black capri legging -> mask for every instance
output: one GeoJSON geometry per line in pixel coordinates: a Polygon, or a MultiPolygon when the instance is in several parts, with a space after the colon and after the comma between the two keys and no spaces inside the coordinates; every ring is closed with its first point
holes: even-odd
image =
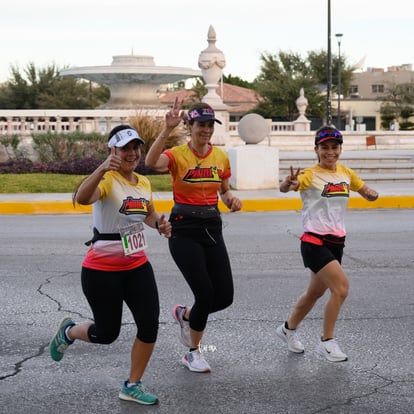
{"type": "Polygon", "coordinates": [[[196,229],[191,237],[189,234],[181,234],[177,231],[169,240],[169,247],[173,258],[183,275],[194,295],[195,302],[192,307],[190,317],[190,327],[194,330],[202,332],[205,328],[209,314],[226,308],[231,305],[233,301],[234,291],[232,273],[229,258],[222,234],[210,232],[206,229],[196,229]]]}
{"type": "Polygon", "coordinates": [[[81,276],[82,288],[90,306],[94,317],[94,324],[89,327],[88,334],[90,341],[94,343],[109,344],[116,340],[119,335],[122,321],[123,302],[125,302],[132,314],[137,327],[137,338],[146,343],[154,343],[157,337],[159,318],[159,298],[152,265],[148,262],[143,265],[132,270],[113,272],[101,271],[82,267],[81,276]]]}

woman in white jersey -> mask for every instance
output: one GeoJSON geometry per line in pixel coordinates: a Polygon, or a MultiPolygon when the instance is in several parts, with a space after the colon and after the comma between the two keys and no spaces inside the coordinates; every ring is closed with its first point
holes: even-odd
{"type": "Polygon", "coordinates": [[[120,125],[111,131],[108,138],[109,157],[79,185],[74,195],[74,202],[85,205],[93,204],[93,215],[94,234],[92,240],[86,243],[90,247],[83,261],[81,276],[82,288],[93,313],[93,322],[89,321],[77,324],[69,317],[63,319],[49,345],[50,354],[53,360],[58,361],[62,359],[67,348],[77,339],[87,342],[103,344],[109,344],[116,340],[120,332],[124,301],[130,310],[138,328],[131,352],[131,364],[129,378],[124,383],[119,394],[120,399],[148,405],[158,403],[157,396],[147,391],[142,384],[141,380],[154,347],[158,331],[159,301],[157,288],[152,267],[145,254],[146,242],[143,223],[157,230],[169,238],[171,233],[171,224],[155,211],[152,201],[151,187],[147,178],[134,172],[141,157],[141,146],[144,142],[136,130],[127,125],[120,125]]]}
{"type": "Polygon", "coordinates": [[[334,336],[334,329],[341,308],[348,294],[349,283],[341,265],[346,233],[344,221],[344,214],[348,204],[350,191],[355,191],[369,201],[375,201],[378,197],[378,193],[366,186],[353,170],[337,162],[342,150],[343,137],[339,130],[329,126],[323,126],[316,132],[314,149],[318,159],[318,164],[303,171],[291,169],[291,173],[280,185],[280,192],[299,191],[303,202],[302,214],[303,234],[301,238],[301,253],[305,267],[311,269],[310,282],[307,289],[299,298],[287,321],[276,329],[277,336],[283,340],[291,352],[304,353],[304,347],[298,338],[296,329],[318,300],[328,288],[331,294],[324,308],[323,331],[317,352],[331,362],[347,361],[348,357],[340,348],[334,336]]]}

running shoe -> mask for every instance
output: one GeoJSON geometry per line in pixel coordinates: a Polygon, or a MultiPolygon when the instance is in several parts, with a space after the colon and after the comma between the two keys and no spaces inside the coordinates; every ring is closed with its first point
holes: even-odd
{"type": "Polygon", "coordinates": [[[65,334],[65,330],[69,327],[75,325],[75,322],[71,318],[67,317],[62,319],[59,324],[56,333],[52,339],[49,345],[49,349],[51,357],[54,361],[60,361],[63,357],[65,352],[69,345],[73,344],[74,341],[70,341],[65,334]]]}
{"type": "Polygon", "coordinates": [[[125,381],[119,393],[119,398],[122,400],[136,402],[140,404],[147,405],[153,405],[158,403],[158,397],[155,395],[148,392],[144,386],[140,381],[136,383],[131,387],[127,387],[127,381],[125,381]]]}
{"type": "Polygon", "coordinates": [[[183,317],[187,308],[183,305],[176,305],[173,310],[173,317],[178,324],[180,325],[180,340],[183,345],[187,347],[191,347],[191,339],[189,321],[185,321],[183,317]]]}
{"type": "Polygon", "coordinates": [[[187,352],[183,357],[181,361],[183,365],[187,367],[190,371],[202,373],[208,373],[212,371],[209,365],[202,354],[199,349],[195,349],[197,350],[187,352]]]}
{"type": "Polygon", "coordinates": [[[299,341],[296,330],[292,330],[288,329],[285,328],[284,324],[281,325],[276,328],[276,332],[277,336],[281,339],[287,344],[289,352],[290,351],[296,353],[302,353],[304,352],[304,348],[303,344],[299,341]]]}
{"type": "Polygon", "coordinates": [[[321,356],[325,357],[328,361],[333,362],[340,362],[347,361],[348,359],[347,355],[341,351],[340,347],[335,339],[329,339],[331,340],[323,341],[321,340],[318,346],[317,351],[321,356]]]}

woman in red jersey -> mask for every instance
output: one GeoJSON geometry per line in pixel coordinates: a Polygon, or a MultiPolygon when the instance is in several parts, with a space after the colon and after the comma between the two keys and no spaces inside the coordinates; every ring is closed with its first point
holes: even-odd
{"type": "Polygon", "coordinates": [[[229,159],[225,152],[211,144],[215,123],[221,123],[215,116],[213,109],[207,103],[196,103],[190,107],[185,117],[180,104],[177,99],[173,108],[166,115],[165,126],[151,147],[146,157],[146,165],[159,171],[169,171],[172,178],[174,203],[169,220],[172,225],[172,235],[169,241],[169,247],[173,258],[183,275],[194,295],[194,302],[192,306],[176,305],[173,311],[173,316],[180,326],[181,341],[188,349],[181,362],[190,370],[196,372],[210,372],[211,368],[204,357],[200,346],[209,314],[226,308],[232,304],[234,291],[231,267],[222,232],[222,222],[218,204],[218,194],[230,211],[239,211],[242,206],[241,201],[231,193],[229,183],[231,173],[229,159]],[[186,143],[164,151],[165,141],[169,134],[184,119],[189,130],[191,139],[186,143]]]}

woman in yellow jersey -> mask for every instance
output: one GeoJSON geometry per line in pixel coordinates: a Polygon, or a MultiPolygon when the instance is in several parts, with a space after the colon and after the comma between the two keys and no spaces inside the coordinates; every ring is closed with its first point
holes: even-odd
{"type": "Polygon", "coordinates": [[[317,349],[318,353],[329,361],[334,362],[346,361],[348,357],[340,348],[334,336],[334,329],[341,308],[348,294],[349,283],[341,265],[346,233],[344,221],[344,214],[348,204],[350,191],[355,191],[369,201],[375,201],[378,197],[378,193],[366,186],[353,170],[337,162],[341,154],[343,139],[341,132],[330,126],[325,126],[316,131],[315,139],[315,152],[318,158],[318,165],[305,169],[301,174],[299,169],[295,172],[291,166],[291,173],[280,185],[280,192],[299,191],[301,196],[303,205],[302,212],[303,234],[301,238],[301,253],[305,267],[311,269],[310,282],[306,291],[301,295],[287,321],[276,329],[277,336],[283,340],[291,352],[304,353],[304,347],[298,338],[296,331],[299,324],[311,310],[319,298],[329,289],[330,296],[325,306],[323,325],[323,333],[317,349]]]}
{"type": "Polygon", "coordinates": [[[87,243],[90,247],[83,261],[81,274],[82,288],[92,310],[94,322],[75,323],[69,316],[61,321],[49,347],[52,359],[58,362],[62,359],[67,348],[77,339],[92,343],[109,344],[116,340],[120,332],[124,301],[130,310],[137,327],[136,337],[132,346],[129,378],[124,383],[119,394],[120,399],[148,405],[157,403],[157,396],[147,391],[140,381],[153,351],[158,331],[159,301],[157,288],[152,267],[144,251],[147,246],[143,223],[169,237],[172,225],[154,210],[150,183],[147,178],[134,172],[141,158],[141,146],[144,142],[136,130],[127,125],[120,125],[111,131],[108,138],[109,157],[79,185],[74,195],[74,201],[84,205],[93,204],[94,237],[87,243]]]}
{"type": "Polygon", "coordinates": [[[239,211],[242,206],[241,201],[230,192],[229,179],[231,174],[228,156],[224,151],[212,145],[210,141],[214,131],[215,122],[222,123],[215,116],[213,109],[207,103],[195,103],[188,111],[185,117],[180,104],[176,99],[173,109],[166,114],[165,126],[151,147],[146,157],[146,165],[158,171],[169,171],[172,176],[174,204],[169,220],[172,225],[172,235],[169,241],[169,247],[173,258],[183,275],[194,295],[194,302],[192,306],[176,305],[173,311],[173,316],[180,326],[180,340],[188,349],[181,361],[190,370],[196,372],[210,372],[211,369],[202,352],[201,342],[209,314],[224,309],[233,303],[233,281],[230,263],[222,232],[222,222],[218,204],[218,194],[230,211],[239,211]],[[165,141],[171,131],[184,119],[191,136],[189,142],[164,151],[165,141]]]}

